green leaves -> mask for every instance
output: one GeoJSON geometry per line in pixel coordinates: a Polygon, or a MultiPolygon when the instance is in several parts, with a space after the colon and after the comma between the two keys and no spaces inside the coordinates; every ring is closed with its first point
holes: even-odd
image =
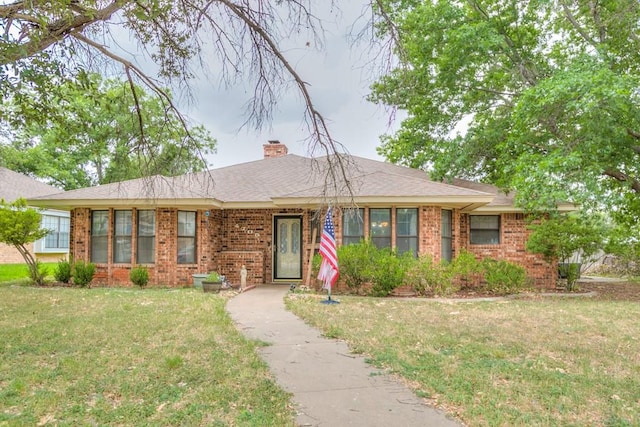
{"type": "Polygon", "coordinates": [[[435,1],[408,5],[403,2],[383,2],[401,35],[400,66],[373,85],[370,99],[406,110],[408,115],[395,135],[385,136],[379,152],[392,161],[430,170],[436,179],[454,176],[479,178],[517,192],[519,205],[532,211],[553,209],[559,201],[573,201],[593,207],[612,206],[640,219],[640,211],[633,201],[640,196],[640,41],[639,33],[640,7],[636,0],[589,2],[585,1],[563,2],[501,0],[476,2],[435,1]]]}
{"type": "Polygon", "coordinates": [[[48,230],[40,228],[41,224],[41,216],[35,209],[27,207],[26,200],[20,198],[13,202],[8,203],[3,200],[0,201],[0,242],[12,246],[24,246],[37,240],[47,235],[48,230]]]}
{"type": "Polygon", "coordinates": [[[98,184],[114,182],[156,174],[173,175],[203,170],[208,166],[203,157],[214,151],[216,142],[203,127],[184,128],[179,118],[158,98],[151,96],[135,85],[136,98],[127,82],[116,80],[104,80],[97,74],[81,73],[77,79],[61,84],[45,95],[33,90],[27,90],[7,102],[16,115],[22,118],[22,123],[17,127],[11,142],[0,145],[0,153],[6,165],[13,169],[45,178],[66,190],[98,184]],[[58,106],[53,114],[31,114],[30,110],[39,105],[58,106]]]}

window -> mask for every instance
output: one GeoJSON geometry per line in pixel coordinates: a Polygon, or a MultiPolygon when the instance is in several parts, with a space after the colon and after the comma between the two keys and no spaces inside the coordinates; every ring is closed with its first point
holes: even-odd
{"type": "Polygon", "coordinates": [[[349,209],[343,211],[343,218],[342,241],[343,245],[355,244],[364,239],[364,229],[363,225],[364,209],[349,209]]]}
{"type": "Polygon", "coordinates": [[[396,247],[399,254],[410,252],[417,258],[418,253],[418,209],[412,208],[413,209],[403,208],[396,210],[396,247]]]}
{"type": "Polygon", "coordinates": [[[150,264],[155,262],[155,211],[151,210],[141,210],[137,212],[137,248],[136,252],[137,256],[137,263],[142,264],[150,264]]]}
{"type": "Polygon", "coordinates": [[[177,250],[178,248],[177,260],[178,264],[194,264],[196,259],[196,213],[194,212],[178,211],[178,233],[177,250]]]}
{"type": "Polygon", "coordinates": [[[91,232],[91,261],[95,263],[107,263],[108,228],[108,211],[92,211],[91,232]]]}
{"type": "Polygon", "coordinates": [[[43,215],[42,220],[42,224],[43,228],[48,229],[49,233],[44,239],[44,250],[61,249],[69,249],[70,218],[51,215],[43,215]]]}
{"type": "Polygon", "coordinates": [[[470,218],[470,244],[500,244],[500,216],[496,215],[486,215],[482,216],[478,215],[472,215],[470,218]]]}
{"type": "Polygon", "coordinates": [[[442,260],[451,262],[452,258],[452,210],[441,210],[441,256],[442,260]]]}
{"type": "Polygon", "coordinates": [[[131,263],[132,247],[132,211],[126,211],[116,210],[114,213],[114,230],[113,253],[113,263],[131,263]]]}
{"type": "Polygon", "coordinates": [[[376,208],[374,209],[370,209],[369,213],[370,235],[372,242],[379,248],[391,247],[391,209],[385,208],[376,208]]]}

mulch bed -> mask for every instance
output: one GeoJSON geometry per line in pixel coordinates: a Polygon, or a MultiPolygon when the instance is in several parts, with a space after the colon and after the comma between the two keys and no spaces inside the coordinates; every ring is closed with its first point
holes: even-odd
{"type": "Polygon", "coordinates": [[[635,282],[621,282],[605,281],[601,282],[596,280],[591,281],[582,281],[578,284],[579,292],[595,292],[596,294],[593,298],[604,300],[629,301],[635,301],[640,302],[640,284],[635,282]]]}

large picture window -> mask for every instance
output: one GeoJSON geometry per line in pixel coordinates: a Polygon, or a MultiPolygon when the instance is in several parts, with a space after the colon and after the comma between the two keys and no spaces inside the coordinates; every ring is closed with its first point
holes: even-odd
{"type": "Polygon", "coordinates": [[[137,250],[136,248],[137,263],[142,264],[150,264],[155,262],[155,211],[151,210],[141,210],[137,212],[137,250]]]}
{"type": "Polygon", "coordinates": [[[391,209],[385,208],[373,208],[369,210],[369,214],[370,236],[372,241],[376,247],[381,248],[391,247],[391,209]]]}
{"type": "Polygon", "coordinates": [[[92,211],[91,228],[91,261],[95,263],[106,263],[108,259],[108,211],[92,211]]]}
{"type": "Polygon", "coordinates": [[[116,210],[114,213],[114,229],[113,252],[113,263],[131,263],[132,255],[132,211],[116,210]]]}
{"type": "Polygon", "coordinates": [[[44,239],[44,250],[69,249],[70,218],[51,215],[43,215],[42,220],[42,227],[50,231],[44,239]]]}
{"type": "Polygon", "coordinates": [[[500,215],[470,215],[470,244],[500,244],[500,215]]]}
{"type": "Polygon", "coordinates": [[[177,260],[178,264],[194,264],[196,261],[196,212],[178,211],[178,239],[177,243],[178,249],[177,260]]]}
{"type": "Polygon", "coordinates": [[[364,209],[348,209],[343,211],[343,218],[342,241],[342,245],[356,244],[364,239],[364,228],[363,223],[364,213],[364,209]]]}
{"type": "Polygon", "coordinates": [[[452,211],[443,209],[441,215],[441,256],[442,260],[447,261],[452,261],[452,240],[453,235],[452,218],[452,211]]]}
{"type": "Polygon", "coordinates": [[[411,208],[396,209],[396,249],[399,254],[410,252],[417,258],[418,252],[418,209],[411,208]]]}

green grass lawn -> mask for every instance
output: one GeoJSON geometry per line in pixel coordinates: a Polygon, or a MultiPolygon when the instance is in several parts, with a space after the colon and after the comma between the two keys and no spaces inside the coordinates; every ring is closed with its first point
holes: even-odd
{"type": "MultiPolygon", "coordinates": [[[[26,282],[29,278],[29,271],[27,266],[24,262],[19,264],[0,264],[0,282],[26,282]]],[[[56,267],[57,267],[57,263],[53,262],[54,263],[42,263],[43,266],[47,268],[47,276],[53,277],[53,273],[56,267]]]]}
{"type": "Polygon", "coordinates": [[[255,350],[258,344],[247,340],[237,331],[224,309],[225,300],[222,296],[207,294],[191,289],[90,289],[22,287],[2,285],[0,289],[0,425],[133,425],[272,426],[293,425],[294,416],[288,395],[277,386],[255,350]]]}
{"type": "Polygon", "coordinates": [[[519,299],[494,302],[467,302],[443,303],[421,299],[409,300],[340,297],[340,305],[319,304],[319,297],[296,294],[287,297],[287,306],[296,314],[324,331],[325,335],[346,340],[354,351],[365,354],[371,363],[404,377],[417,394],[431,400],[470,426],[502,426],[525,425],[550,426],[640,426],[640,305],[636,302],[599,301],[586,299],[519,299]]]}

